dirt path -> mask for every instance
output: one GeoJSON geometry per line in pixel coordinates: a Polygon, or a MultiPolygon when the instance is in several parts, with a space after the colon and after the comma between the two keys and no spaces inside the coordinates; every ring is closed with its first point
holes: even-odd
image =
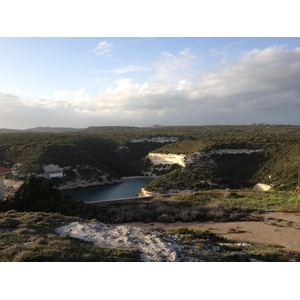
{"type": "Polygon", "coordinates": [[[272,213],[267,213],[263,214],[264,220],[263,222],[228,222],[224,223],[210,222],[191,222],[185,223],[181,222],[171,223],[160,223],[156,222],[150,223],[134,223],[118,224],[120,225],[135,226],[153,229],[154,228],[161,228],[167,231],[178,229],[182,227],[187,227],[196,230],[200,230],[202,231],[209,230],[228,239],[243,242],[247,242],[255,244],[276,244],[284,246],[286,250],[288,250],[300,252],[300,214],[292,213],[287,213],[276,212],[272,213]]]}

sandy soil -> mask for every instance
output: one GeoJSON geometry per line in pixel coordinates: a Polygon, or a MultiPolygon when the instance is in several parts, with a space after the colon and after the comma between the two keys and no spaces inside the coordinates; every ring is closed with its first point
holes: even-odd
{"type": "Polygon", "coordinates": [[[300,252],[300,214],[294,213],[287,213],[276,212],[272,213],[267,213],[263,214],[264,220],[263,222],[228,222],[224,223],[210,222],[195,222],[185,223],[181,222],[171,223],[134,223],[118,224],[128,226],[150,228],[148,229],[161,228],[168,231],[183,227],[187,227],[195,230],[199,230],[203,231],[208,230],[234,241],[245,242],[256,244],[275,244],[284,246],[286,250],[288,250],[300,252]]]}

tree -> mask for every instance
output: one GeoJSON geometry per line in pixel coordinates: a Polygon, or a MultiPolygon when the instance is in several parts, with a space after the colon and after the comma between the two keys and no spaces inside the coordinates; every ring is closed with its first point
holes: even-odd
{"type": "Polygon", "coordinates": [[[52,183],[49,179],[38,177],[32,175],[18,190],[10,201],[11,201],[15,209],[19,211],[26,211],[32,209],[34,210],[40,206],[40,204],[45,203],[45,201],[49,202],[61,197],[59,191],[54,188],[52,183]]]}

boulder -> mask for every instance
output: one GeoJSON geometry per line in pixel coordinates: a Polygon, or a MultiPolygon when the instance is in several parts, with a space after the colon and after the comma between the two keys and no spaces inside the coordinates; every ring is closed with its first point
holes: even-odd
{"type": "Polygon", "coordinates": [[[253,188],[254,191],[262,192],[267,191],[272,188],[270,185],[259,183],[257,183],[253,188]]]}

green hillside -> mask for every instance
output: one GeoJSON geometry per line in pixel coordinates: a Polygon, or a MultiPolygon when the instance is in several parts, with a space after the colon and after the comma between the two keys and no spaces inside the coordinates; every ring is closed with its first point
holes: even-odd
{"type": "Polygon", "coordinates": [[[151,190],[165,191],[171,188],[178,189],[210,189],[216,187],[227,188],[240,188],[253,186],[256,182],[261,182],[274,185],[275,189],[291,189],[297,186],[297,167],[300,163],[299,155],[300,151],[300,126],[272,125],[226,126],[174,126],[138,128],[134,127],[93,127],[72,131],[59,128],[60,132],[24,132],[0,133],[0,165],[11,168],[17,165],[19,177],[26,177],[31,173],[38,174],[43,172],[43,166],[49,164],[56,164],[63,168],[81,166],[89,176],[87,169],[94,170],[93,177],[106,172],[115,178],[124,176],[141,175],[146,164],[144,158],[149,152],[183,154],[192,161],[184,168],[173,168],[171,173],[158,177],[147,187],[151,190]],[[221,149],[229,149],[236,150],[247,149],[255,152],[245,154],[241,153],[233,154],[218,154],[221,149]],[[155,142],[150,139],[157,137],[176,137],[179,141],[166,143],[155,142]],[[134,139],[145,139],[141,142],[130,142],[134,139]],[[208,154],[205,156],[197,155],[197,153],[208,154]]]}

